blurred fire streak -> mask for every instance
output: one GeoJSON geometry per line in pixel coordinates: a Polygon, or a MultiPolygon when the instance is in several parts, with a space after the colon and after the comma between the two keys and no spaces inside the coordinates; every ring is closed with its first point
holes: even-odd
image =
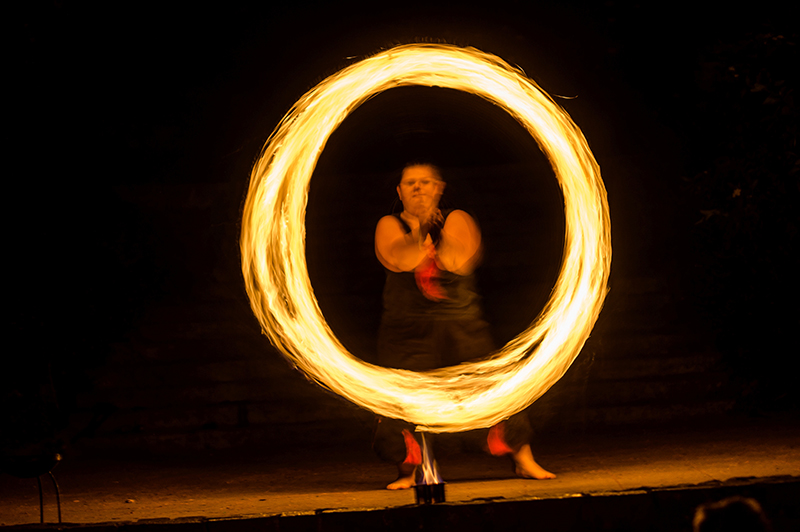
{"type": "Polygon", "coordinates": [[[497,57],[474,49],[440,44],[414,44],[395,47],[351,65],[321,82],[297,102],[271,135],[253,169],[242,222],[241,246],[243,275],[253,311],[273,344],[300,370],[311,379],[360,406],[387,417],[404,419],[430,432],[455,432],[493,426],[534,402],[564,374],[580,352],[598,316],[606,294],[611,259],[610,220],[606,194],[598,166],[580,130],[557,104],[521,72],[497,57]],[[371,97],[390,88],[409,85],[438,86],[476,94],[509,112],[530,132],[550,161],[563,192],[566,221],[565,247],[561,270],[548,303],[533,323],[499,351],[480,361],[424,372],[389,369],[368,364],[347,352],[327,325],[314,297],[305,262],[305,211],[310,178],[328,138],[349,113],[371,97]]]}

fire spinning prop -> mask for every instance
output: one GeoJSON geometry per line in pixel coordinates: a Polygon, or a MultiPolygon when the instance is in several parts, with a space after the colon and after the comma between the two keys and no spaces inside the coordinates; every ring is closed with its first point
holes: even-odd
{"type": "Polygon", "coordinates": [[[351,65],[321,82],[298,101],[271,135],[252,171],[242,224],[241,248],[244,279],[253,311],[273,344],[302,372],[324,387],[381,416],[404,419],[429,432],[455,432],[490,427],[527,407],[547,391],[566,371],[582,349],[599,314],[606,292],[611,259],[610,222],[606,194],[597,164],[581,132],[565,112],[531,80],[499,58],[473,49],[437,44],[401,45],[351,65]],[[305,213],[309,183],[318,158],[332,132],[360,104],[384,90],[407,85],[438,86],[478,95],[510,113],[530,132],[551,163],[563,192],[566,222],[564,257],[550,300],[533,323],[498,352],[484,360],[426,372],[389,369],[368,364],[347,352],[325,322],[311,288],[305,257],[305,213]]]}

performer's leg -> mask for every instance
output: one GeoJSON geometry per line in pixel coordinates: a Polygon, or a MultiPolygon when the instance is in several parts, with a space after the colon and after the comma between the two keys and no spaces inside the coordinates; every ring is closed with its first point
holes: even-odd
{"type": "MultiPolygon", "coordinates": [[[[378,343],[378,363],[385,367],[406,369],[414,371],[425,371],[441,366],[441,361],[431,342],[432,330],[437,322],[430,320],[405,321],[383,321],[379,330],[378,343]]],[[[377,426],[373,447],[380,458],[398,464],[398,478],[387,486],[388,489],[406,489],[415,485],[417,467],[422,460],[419,442],[414,435],[414,426],[408,423],[392,419],[380,418],[377,426]]]]}
{"type": "Polygon", "coordinates": [[[434,331],[436,348],[442,355],[441,366],[453,366],[468,361],[484,358],[495,351],[495,343],[491,335],[489,324],[480,318],[468,319],[437,322],[434,331]]]}
{"type": "Polygon", "coordinates": [[[556,475],[542,468],[534,459],[529,442],[532,435],[532,429],[524,411],[491,428],[487,437],[487,445],[491,454],[498,456],[510,454],[514,461],[517,475],[524,478],[545,479],[555,478],[556,475]]]}
{"type": "Polygon", "coordinates": [[[418,442],[413,433],[413,426],[401,421],[379,417],[372,446],[380,458],[397,464],[398,470],[398,478],[387,486],[387,489],[407,489],[415,485],[417,466],[422,462],[422,453],[418,442]]]}
{"type": "Polygon", "coordinates": [[[378,364],[384,367],[403,369],[414,371],[426,371],[442,366],[441,356],[437,353],[432,340],[437,322],[433,320],[423,321],[405,321],[396,320],[382,322],[379,329],[377,346],[378,364]]]}

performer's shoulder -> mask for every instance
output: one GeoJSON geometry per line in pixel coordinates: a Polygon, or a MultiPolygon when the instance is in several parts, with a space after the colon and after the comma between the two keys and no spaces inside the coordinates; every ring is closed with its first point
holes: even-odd
{"type": "Polygon", "coordinates": [[[453,222],[457,222],[466,223],[471,225],[476,224],[475,218],[471,214],[466,211],[458,209],[454,209],[442,214],[446,222],[452,220],[453,222]]]}
{"type": "Polygon", "coordinates": [[[402,226],[402,220],[398,214],[389,214],[391,215],[386,215],[380,218],[378,222],[378,227],[383,226],[398,227],[402,226]]]}
{"type": "Polygon", "coordinates": [[[376,234],[392,234],[400,232],[401,233],[405,231],[404,223],[398,216],[391,214],[393,215],[387,215],[380,218],[376,226],[376,234]]]}

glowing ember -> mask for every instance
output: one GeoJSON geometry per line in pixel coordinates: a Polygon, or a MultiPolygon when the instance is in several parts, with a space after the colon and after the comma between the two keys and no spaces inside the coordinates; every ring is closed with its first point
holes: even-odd
{"type": "Polygon", "coordinates": [[[432,432],[454,432],[492,426],[532,404],[566,372],[587,339],[604,301],[611,260],[610,223],[606,194],[597,164],[581,132],[564,111],[522,73],[495,56],[469,48],[429,44],[401,45],[352,65],[320,83],[299,100],[270,137],[253,169],[242,222],[241,248],[243,273],[252,308],[269,338],[299,370],[323,386],[361,406],[387,417],[404,419],[432,432]],[[305,212],[310,177],[328,138],[345,117],[367,99],[389,88],[411,85],[439,86],[478,95],[508,111],[530,132],[551,162],[564,195],[566,223],[565,247],[561,270],[550,299],[539,317],[523,332],[489,359],[426,372],[389,369],[367,364],[346,351],[325,322],[312,291],[305,260],[305,212]]]}

